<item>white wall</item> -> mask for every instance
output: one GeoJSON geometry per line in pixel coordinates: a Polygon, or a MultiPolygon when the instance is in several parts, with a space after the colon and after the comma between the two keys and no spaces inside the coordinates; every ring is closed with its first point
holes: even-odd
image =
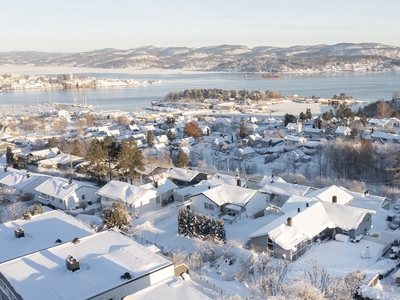
{"type": "Polygon", "coordinates": [[[211,201],[206,197],[202,194],[200,194],[189,198],[192,202],[190,205],[190,209],[195,212],[207,215],[215,215],[219,213],[220,213],[220,207],[215,204],[215,203],[211,201]],[[214,210],[204,208],[204,203],[212,204],[214,206],[214,210]]]}
{"type": "Polygon", "coordinates": [[[34,189],[50,178],[46,176],[38,176],[37,178],[22,188],[20,189],[20,193],[26,194],[27,193],[31,193],[35,195],[40,195],[42,194],[34,189]]]}
{"type": "Polygon", "coordinates": [[[259,212],[265,209],[267,205],[267,194],[263,193],[257,192],[249,202],[245,206],[247,214],[247,217],[250,217],[259,212]]]}

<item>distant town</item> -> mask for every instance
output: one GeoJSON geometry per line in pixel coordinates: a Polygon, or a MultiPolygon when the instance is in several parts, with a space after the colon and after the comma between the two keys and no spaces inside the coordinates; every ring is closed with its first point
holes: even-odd
{"type": "MultiPolygon", "coordinates": [[[[159,298],[166,292],[192,299],[218,299],[224,296],[233,299],[283,297],[291,298],[300,293],[305,285],[320,299],[351,299],[355,294],[367,297],[377,294],[394,299],[399,293],[400,273],[398,269],[400,254],[400,200],[397,186],[400,170],[399,148],[400,138],[399,92],[394,92],[392,98],[376,102],[354,111],[350,105],[358,101],[343,93],[325,99],[317,96],[282,95],[277,91],[195,89],[169,93],[147,111],[127,112],[117,109],[108,111],[75,104],[49,103],[44,105],[2,106],[0,124],[0,196],[0,294],[8,299],[52,299],[56,298],[137,299],[159,298]],[[332,105],[324,113],[312,111],[318,105],[332,105]],[[277,107],[281,110],[281,117],[272,115],[277,107]],[[52,284],[54,278],[61,279],[63,284],[52,284]]],[[[62,87],[90,80],[69,75],[52,84],[62,87]]],[[[22,86],[31,82],[44,84],[48,78],[34,76],[14,81],[22,86]]]]}

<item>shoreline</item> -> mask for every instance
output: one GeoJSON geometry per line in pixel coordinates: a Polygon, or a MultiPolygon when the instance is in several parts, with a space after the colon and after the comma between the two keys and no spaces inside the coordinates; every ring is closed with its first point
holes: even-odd
{"type": "MultiPolygon", "coordinates": [[[[149,75],[174,75],[181,74],[185,75],[202,74],[251,74],[260,75],[267,72],[236,72],[218,71],[220,72],[203,70],[181,69],[137,69],[133,68],[117,69],[94,68],[82,67],[54,66],[49,67],[44,65],[43,67],[28,65],[13,65],[7,64],[5,65],[0,65],[0,75],[7,74],[30,75],[56,75],[73,73],[74,74],[78,74],[96,73],[100,74],[104,73],[113,74],[149,75]]],[[[392,71],[378,72],[371,71],[363,72],[349,72],[337,70],[338,71],[326,72],[319,71],[307,72],[280,72],[280,74],[297,75],[339,75],[343,76],[350,75],[381,74],[393,73],[400,74],[397,72],[392,71]]]]}

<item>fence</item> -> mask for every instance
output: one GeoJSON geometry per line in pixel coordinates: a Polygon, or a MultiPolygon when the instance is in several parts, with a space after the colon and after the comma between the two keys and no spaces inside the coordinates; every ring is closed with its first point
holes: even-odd
{"type": "Polygon", "coordinates": [[[222,292],[222,288],[210,281],[209,281],[203,277],[189,269],[188,272],[188,273],[191,277],[192,278],[196,279],[202,283],[204,285],[209,287],[217,292],[222,295],[223,291],[222,292]]]}
{"type": "Polygon", "coordinates": [[[364,239],[367,241],[369,241],[384,245],[386,246],[381,250],[381,256],[384,256],[390,248],[391,244],[391,243],[380,239],[364,235],[363,238],[364,239]]]}
{"type": "Polygon", "coordinates": [[[142,245],[149,245],[147,244],[155,245],[157,247],[163,252],[163,246],[160,246],[138,235],[134,234],[126,234],[127,237],[129,237],[135,241],[142,245]]]}

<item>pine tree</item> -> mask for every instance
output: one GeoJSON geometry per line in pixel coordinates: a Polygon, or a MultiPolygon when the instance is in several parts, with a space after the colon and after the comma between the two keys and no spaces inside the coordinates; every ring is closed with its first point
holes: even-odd
{"type": "Polygon", "coordinates": [[[106,159],[107,171],[109,175],[109,179],[112,180],[113,174],[113,170],[112,165],[116,163],[119,153],[120,148],[114,139],[108,136],[103,140],[102,145],[103,147],[106,155],[106,159]]]}
{"type": "Polygon", "coordinates": [[[175,138],[174,134],[173,134],[171,129],[169,129],[167,135],[169,141],[173,141],[175,138]]]}
{"type": "Polygon", "coordinates": [[[241,119],[240,129],[239,130],[239,135],[241,139],[242,137],[242,139],[246,137],[248,132],[248,129],[245,122],[243,116],[241,119]]]}
{"type": "Polygon", "coordinates": [[[75,139],[73,143],[72,154],[76,156],[80,156],[80,157],[84,156],[84,148],[81,141],[79,139],[75,139]]]}
{"type": "Polygon", "coordinates": [[[176,162],[176,166],[179,167],[189,166],[188,165],[190,160],[189,159],[189,158],[185,152],[181,151],[180,153],[179,151],[178,157],[176,162]]]}
{"type": "Polygon", "coordinates": [[[49,146],[50,148],[54,148],[57,147],[57,139],[54,137],[52,137],[49,141],[49,146]]]}
{"type": "Polygon", "coordinates": [[[7,164],[13,164],[14,162],[14,155],[12,151],[11,147],[7,147],[6,152],[6,158],[7,164]]]}
{"type": "Polygon", "coordinates": [[[89,150],[87,154],[87,159],[88,163],[86,167],[86,173],[87,175],[97,179],[98,183],[99,187],[101,178],[106,172],[107,168],[105,163],[106,161],[106,153],[104,148],[102,144],[99,140],[95,139],[93,139],[90,145],[89,150]]]}
{"type": "Polygon", "coordinates": [[[117,161],[117,167],[121,174],[125,177],[125,180],[127,183],[129,178],[132,182],[134,178],[136,178],[138,174],[138,170],[143,170],[144,166],[143,160],[143,156],[139,149],[138,150],[137,144],[135,140],[132,139],[128,141],[122,141],[117,161]]]}
{"type": "Polygon", "coordinates": [[[308,108],[307,107],[306,112],[307,117],[310,121],[312,119],[312,115],[311,110],[312,109],[308,108]]]}
{"type": "Polygon", "coordinates": [[[132,216],[129,212],[127,208],[126,203],[122,201],[117,201],[113,203],[111,208],[107,207],[103,212],[102,217],[104,222],[108,228],[115,228],[113,227],[120,229],[123,227],[132,227],[131,222],[132,216]]]}
{"type": "Polygon", "coordinates": [[[149,130],[147,133],[147,142],[148,146],[152,146],[154,142],[154,138],[152,133],[153,132],[149,130]]]}

